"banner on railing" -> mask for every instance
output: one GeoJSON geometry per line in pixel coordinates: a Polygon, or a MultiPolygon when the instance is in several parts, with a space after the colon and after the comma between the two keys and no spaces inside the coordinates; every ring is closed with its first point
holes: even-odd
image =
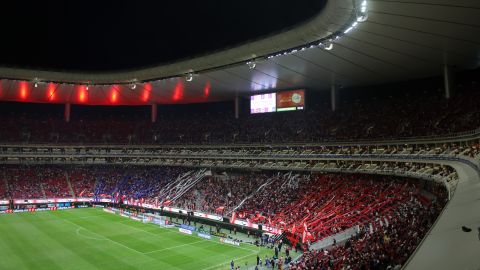
{"type": "Polygon", "coordinates": [[[75,198],[77,199],[71,198],[55,198],[51,199],[16,199],[14,200],[14,204],[31,204],[50,203],[64,203],[71,202],[69,203],[78,202],[89,202],[93,201],[93,198],[75,198]]]}
{"type": "Polygon", "coordinates": [[[192,235],[192,231],[187,229],[181,228],[179,228],[179,232],[190,235],[192,235]]]}
{"type": "Polygon", "coordinates": [[[202,233],[198,233],[197,235],[202,238],[206,239],[210,239],[208,240],[212,239],[212,236],[210,234],[202,233]]]}
{"type": "MultiPolygon", "coordinates": [[[[83,202],[87,202],[96,203],[94,202],[112,203],[114,199],[104,198],[75,198],[77,199],[69,198],[56,198],[54,199],[42,199],[14,200],[14,204],[29,204],[52,203],[66,203],[83,202]]],[[[223,216],[220,215],[210,214],[194,211],[194,216],[211,220],[218,221],[223,221],[223,216]]],[[[250,222],[240,219],[236,219],[234,224],[254,229],[258,229],[259,228],[258,224],[250,222]]],[[[164,207],[163,210],[168,212],[186,214],[189,210],[173,207],[164,207]]],[[[136,203],[129,204],[128,200],[123,201],[127,204],[149,209],[160,210],[161,208],[151,204],[134,204],[136,203]]],[[[274,234],[281,234],[282,231],[273,227],[263,225],[262,230],[274,234]]],[[[130,216],[130,212],[127,212],[123,215],[130,216]]],[[[100,204],[95,207],[102,207],[100,204]]],[[[8,204],[8,201],[5,202],[8,204]]]]}
{"type": "Polygon", "coordinates": [[[220,238],[220,242],[222,243],[238,246],[240,246],[240,242],[235,241],[227,238],[220,238]]]}

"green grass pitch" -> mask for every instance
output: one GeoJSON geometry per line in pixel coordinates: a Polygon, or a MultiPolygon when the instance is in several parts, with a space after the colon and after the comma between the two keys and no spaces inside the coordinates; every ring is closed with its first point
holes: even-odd
{"type": "Polygon", "coordinates": [[[270,258],[273,251],[247,244],[243,244],[239,247],[223,244],[216,238],[208,240],[179,233],[177,229],[167,229],[151,224],[145,224],[119,216],[107,213],[99,209],[88,208],[46,212],[8,214],[0,216],[0,269],[10,269],[14,270],[27,269],[38,270],[73,269],[104,270],[113,269],[117,270],[124,269],[191,269],[199,270],[230,269],[230,262],[233,258],[236,265],[240,265],[244,270],[246,261],[250,269],[256,262],[256,254],[260,254],[263,260],[267,254],[270,258]]]}

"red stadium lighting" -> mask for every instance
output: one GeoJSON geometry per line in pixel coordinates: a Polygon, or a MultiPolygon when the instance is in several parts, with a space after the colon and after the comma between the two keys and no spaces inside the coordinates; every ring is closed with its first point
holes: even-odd
{"type": "Polygon", "coordinates": [[[207,98],[209,97],[210,91],[210,86],[211,88],[210,82],[207,82],[204,88],[204,97],[207,98]]]}
{"type": "Polygon", "coordinates": [[[143,92],[142,95],[142,100],[143,102],[147,102],[149,100],[151,91],[153,89],[151,89],[152,87],[150,83],[146,83],[144,86],[143,92]]]}
{"type": "Polygon", "coordinates": [[[78,101],[81,103],[83,103],[87,101],[88,97],[87,87],[85,85],[81,85],[79,86],[78,87],[78,101]]]}
{"type": "Polygon", "coordinates": [[[116,103],[118,100],[118,86],[114,85],[112,87],[111,85],[110,96],[110,102],[112,103],[116,103]]]}
{"type": "Polygon", "coordinates": [[[172,97],[173,101],[178,101],[182,99],[183,99],[184,86],[181,82],[177,82],[176,86],[175,87],[174,92],[172,97]]]}
{"type": "Polygon", "coordinates": [[[19,86],[20,98],[24,100],[27,99],[28,95],[28,83],[25,81],[21,81],[19,84],[19,86]]]}
{"type": "Polygon", "coordinates": [[[54,83],[49,83],[47,87],[47,100],[49,101],[53,101],[55,100],[55,96],[56,86],[54,83]]]}

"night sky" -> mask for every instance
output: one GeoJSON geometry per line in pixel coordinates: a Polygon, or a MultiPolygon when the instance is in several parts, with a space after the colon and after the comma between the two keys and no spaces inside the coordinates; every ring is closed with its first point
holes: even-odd
{"type": "Polygon", "coordinates": [[[44,69],[66,71],[98,71],[119,70],[140,68],[205,54],[210,52],[248,42],[292,27],[309,19],[319,13],[327,0],[305,0],[295,1],[273,0],[248,0],[234,1],[228,0],[178,1],[122,1],[87,0],[81,1],[29,1],[2,1],[0,21],[2,35],[0,61],[1,66],[44,69]]]}

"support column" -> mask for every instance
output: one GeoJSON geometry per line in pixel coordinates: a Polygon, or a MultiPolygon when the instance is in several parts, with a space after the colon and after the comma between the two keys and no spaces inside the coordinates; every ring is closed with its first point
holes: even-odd
{"type": "Polygon", "coordinates": [[[69,123],[70,121],[71,109],[71,105],[70,103],[66,103],[65,105],[64,114],[64,118],[65,122],[69,123]]]}
{"type": "Polygon", "coordinates": [[[444,83],[445,94],[445,98],[448,99],[452,96],[453,92],[454,81],[453,74],[450,67],[448,65],[444,65],[443,67],[444,83]]]}
{"type": "Polygon", "coordinates": [[[152,104],[151,107],[151,122],[154,123],[157,121],[158,110],[157,105],[158,104],[152,104]]]}
{"type": "Polygon", "coordinates": [[[239,109],[240,105],[240,101],[238,96],[236,96],[235,99],[235,104],[234,102],[235,110],[235,119],[239,119],[239,115],[240,107],[239,109]]]}
{"type": "Polygon", "coordinates": [[[333,84],[332,83],[330,91],[331,97],[331,109],[332,111],[336,111],[336,110],[338,103],[339,98],[338,93],[337,85],[333,84]]]}

